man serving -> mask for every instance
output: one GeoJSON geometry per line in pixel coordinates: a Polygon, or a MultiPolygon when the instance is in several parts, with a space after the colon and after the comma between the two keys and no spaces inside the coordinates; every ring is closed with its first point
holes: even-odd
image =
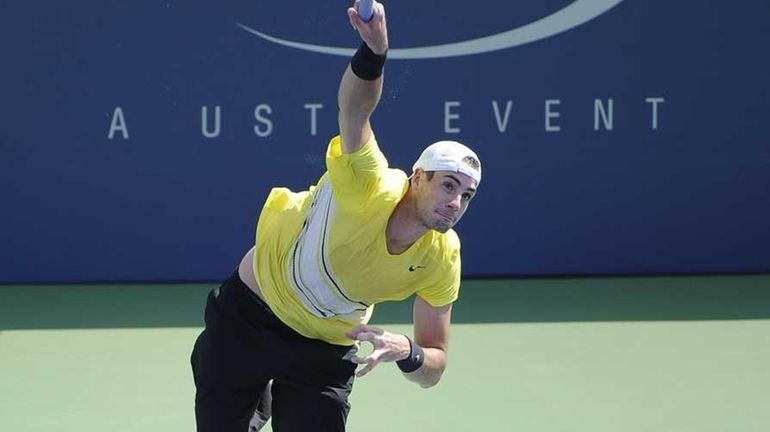
{"type": "Polygon", "coordinates": [[[481,164],[474,151],[455,141],[439,141],[427,147],[414,164],[411,176],[390,167],[378,145],[369,120],[380,99],[388,44],[385,9],[375,1],[371,20],[365,23],[358,14],[358,4],[347,10],[350,22],[364,40],[344,73],[339,87],[339,135],[330,141],[326,154],[326,171],[316,185],[301,193],[274,187],[267,199],[258,220],[255,245],[243,258],[237,272],[209,295],[206,308],[206,327],[197,340],[191,357],[196,387],[196,418],[199,431],[246,431],[260,428],[271,415],[273,431],[344,431],[354,378],[364,376],[380,363],[395,362],[405,378],[427,388],[438,383],[446,366],[452,304],[458,298],[461,266],[459,237],[452,229],[465,212],[481,180],[481,164]],[[413,338],[367,325],[377,302],[403,300],[415,294],[413,338]],[[375,349],[366,357],[356,356],[358,341],[369,341],[375,349]]]}

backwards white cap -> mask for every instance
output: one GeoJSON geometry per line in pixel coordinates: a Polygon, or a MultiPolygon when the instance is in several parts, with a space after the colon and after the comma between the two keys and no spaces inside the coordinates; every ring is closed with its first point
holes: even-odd
{"type": "Polygon", "coordinates": [[[453,141],[439,141],[427,147],[418,159],[413,166],[413,170],[420,168],[426,171],[450,171],[464,174],[475,180],[479,184],[481,180],[481,165],[478,156],[470,149],[461,143],[453,141]]]}

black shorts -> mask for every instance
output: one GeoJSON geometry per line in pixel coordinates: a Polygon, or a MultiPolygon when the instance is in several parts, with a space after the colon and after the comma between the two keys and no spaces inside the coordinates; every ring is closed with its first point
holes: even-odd
{"type": "Polygon", "coordinates": [[[352,390],[356,365],[348,359],[357,349],[353,346],[339,346],[302,336],[279,320],[264,302],[241,281],[237,272],[209,294],[205,312],[205,328],[196,341],[191,357],[191,361],[196,388],[195,409],[198,432],[245,432],[257,429],[272,415],[272,427],[275,432],[296,431],[343,431],[350,406],[348,398],[352,390]]]}

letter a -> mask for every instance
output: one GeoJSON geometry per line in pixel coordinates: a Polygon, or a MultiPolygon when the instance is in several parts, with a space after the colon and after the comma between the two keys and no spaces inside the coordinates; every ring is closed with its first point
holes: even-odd
{"type": "Polygon", "coordinates": [[[129,139],[129,135],[126,123],[124,117],[123,112],[121,107],[116,107],[114,111],[108,135],[108,139],[112,140],[116,131],[120,131],[122,133],[123,139],[127,140],[129,139]]]}

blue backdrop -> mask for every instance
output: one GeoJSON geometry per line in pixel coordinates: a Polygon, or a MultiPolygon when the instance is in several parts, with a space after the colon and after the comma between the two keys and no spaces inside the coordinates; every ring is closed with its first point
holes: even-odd
{"type": "MultiPolygon", "coordinates": [[[[425,145],[439,139],[458,139],[477,149],[485,168],[479,194],[460,225],[465,276],[727,272],[766,272],[770,270],[770,75],[770,2],[586,0],[492,1],[482,4],[446,0],[387,3],[391,48],[382,102],[372,122],[391,165],[407,169],[425,145]]],[[[227,275],[251,244],[259,209],[270,187],[284,185],[301,191],[324,171],[323,155],[328,140],[336,131],[336,89],[348,60],[331,47],[356,48],[360,39],[347,22],[345,1],[83,1],[75,2],[3,2],[0,6],[2,62],[0,86],[0,282],[139,280],[216,280],[227,275]]]]}

